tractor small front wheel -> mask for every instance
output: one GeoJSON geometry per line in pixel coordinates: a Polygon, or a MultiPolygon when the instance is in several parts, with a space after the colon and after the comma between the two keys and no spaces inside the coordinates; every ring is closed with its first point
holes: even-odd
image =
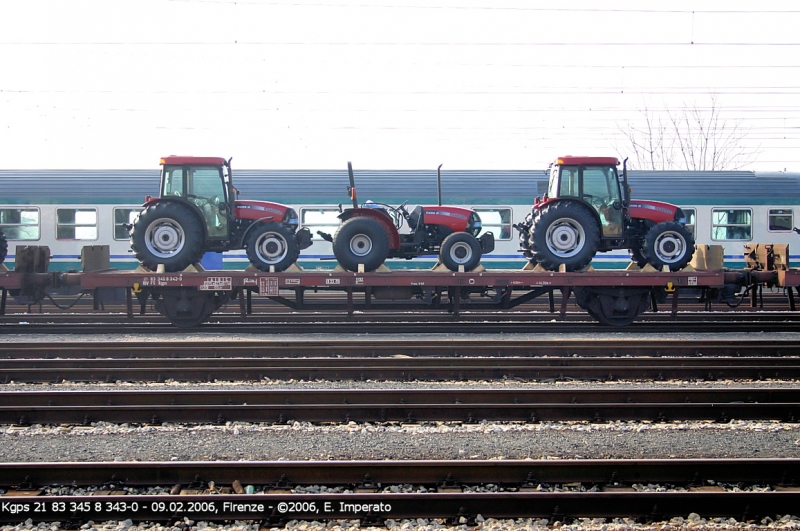
{"type": "Polygon", "coordinates": [[[299,251],[295,236],[289,228],[275,222],[266,222],[253,227],[247,236],[245,245],[247,254],[250,261],[255,267],[262,271],[270,271],[270,267],[274,266],[275,271],[283,271],[296,262],[299,255],[299,251]]]}
{"type": "Polygon", "coordinates": [[[682,224],[672,221],[659,223],[647,232],[645,237],[644,254],[648,263],[660,271],[664,265],[668,266],[671,271],[678,271],[689,263],[694,253],[694,239],[688,229],[682,224]]]}
{"type": "Polygon", "coordinates": [[[463,266],[464,271],[471,271],[478,265],[481,259],[481,245],[475,237],[465,232],[457,232],[449,235],[444,239],[440,248],[439,259],[450,271],[459,271],[459,267],[463,266]]]}

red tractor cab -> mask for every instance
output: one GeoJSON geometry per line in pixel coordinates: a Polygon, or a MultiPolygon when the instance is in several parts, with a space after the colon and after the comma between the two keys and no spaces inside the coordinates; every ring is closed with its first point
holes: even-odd
{"type": "Polygon", "coordinates": [[[359,206],[351,163],[347,163],[350,182],[348,189],[354,207],[343,210],[338,217],[342,222],[334,236],[318,231],[325,240],[332,242],[334,255],[342,267],[351,271],[358,271],[359,265],[363,265],[364,271],[374,271],[388,258],[399,258],[410,259],[425,254],[439,252],[439,261],[452,271],[469,271],[478,266],[482,255],[494,251],[494,235],[489,231],[477,238],[482,228],[480,217],[475,211],[466,208],[441,205],[441,185],[439,185],[439,206],[417,206],[409,211],[405,202],[396,207],[368,201],[359,206]],[[410,232],[401,234],[400,230],[406,223],[410,232]]]}
{"type": "Polygon", "coordinates": [[[515,225],[519,232],[522,251],[531,262],[556,271],[562,263],[568,271],[580,270],[588,265],[596,253],[620,249],[628,249],[632,260],[640,266],[649,264],[659,270],[666,266],[675,272],[688,264],[694,254],[694,238],[685,226],[686,216],[679,207],[665,202],[631,199],[625,163],[621,178],[616,171],[620,161],[613,157],[587,157],[565,156],[559,158],[551,165],[548,191],[541,199],[537,198],[531,212],[522,223],[515,225]]]}
{"type": "Polygon", "coordinates": [[[129,230],[132,249],[144,266],[155,271],[161,263],[168,272],[180,271],[199,261],[204,252],[220,252],[244,248],[252,264],[261,271],[282,271],[296,262],[300,251],[311,245],[311,235],[308,229],[298,230],[298,217],[295,210],[282,204],[264,201],[236,200],[239,193],[233,186],[230,160],[214,157],[171,156],[162,158],[160,198],[145,198],[144,209],[129,230]]]}

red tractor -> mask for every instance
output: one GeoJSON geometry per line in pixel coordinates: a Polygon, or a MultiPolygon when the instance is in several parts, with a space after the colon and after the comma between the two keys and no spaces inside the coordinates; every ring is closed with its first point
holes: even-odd
{"type": "Polygon", "coordinates": [[[181,271],[190,265],[198,262],[205,252],[219,252],[245,248],[252,265],[263,271],[282,271],[296,262],[300,251],[311,245],[311,234],[307,228],[298,230],[298,217],[295,210],[282,204],[264,201],[236,200],[239,192],[233,188],[230,161],[216,157],[171,156],[162,158],[161,187],[160,198],[146,197],[143,210],[130,229],[131,246],[136,256],[147,268],[154,270],[162,263],[167,272],[181,271]]]}
{"type": "Polygon", "coordinates": [[[460,266],[467,272],[478,266],[482,255],[494,250],[494,234],[486,231],[480,238],[476,237],[481,231],[481,221],[479,215],[471,209],[441,205],[441,188],[439,175],[439,206],[417,206],[408,212],[405,202],[397,207],[368,201],[359,207],[357,199],[352,166],[348,163],[350,183],[348,189],[354,208],[344,210],[338,217],[343,221],[333,237],[326,233],[318,232],[325,240],[332,242],[334,254],[340,265],[349,271],[356,271],[362,263],[365,271],[374,271],[388,258],[401,258],[410,259],[424,254],[439,252],[439,261],[452,271],[459,271],[460,266]],[[409,233],[401,234],[398,230],[408,223],[409,233]]]}
{"type": "Polygon", "coordinates": [[[649,264],[659,270],[666,266],[674,272],[688,265],[694,253],[694,238],[685,226],[685,213],[677,206],[664,202],[630,199],[626,168],[624,162],[621,180],[617,172],[618,160],[612,157],[588,157],[566,156],[558,158],[551,167],[548,191],[541,199],[537,198],[530,214],[524,222],[514,226],[519,230],[522,251],[531,262],[540,264],[547,270],[557,270],[562,263],[568,271],[580,270],[589,264],[596,253],[619,249],[628,249],[632,260],[640,266],[649,264]]]}

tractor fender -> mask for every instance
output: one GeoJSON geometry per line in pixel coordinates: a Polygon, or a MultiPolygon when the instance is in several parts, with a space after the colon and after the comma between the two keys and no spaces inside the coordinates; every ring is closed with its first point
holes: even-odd
{"type": "Polygon", "coordinates": [[[275,216],[266,216],[255,220],[251,220],[251,221],[243,233],[241,237],[242,242],[246,241],[247,236],[250,230],[252,230],[258,223],[265,222],[273,221],[275,216]]]}
{"type": "Polygon", "coordinates": [[[392,250],[400,248],[400,235],[391,218],[386,214],[377,209],[369,208],[356,208],[349,209],[341,213],[338,217],[344,222],[354,217],[368,217],[374,219],[380,223],[386,232],[389,239],[389,248],[392,250]]]}
{"type": "Polygon", "coordinates": [[[142,206],[146,208],[159,203],[175,203],[187,207],[192,212],[195,217],[195,220],[201,228],[204,241],[207,240],[207,228],[204,221],[203,213],[199,207],[193,203],[179,198],[168,197],[155,198],[145,202],[142,206]]]}
{"type": "Polygon", "coordinates": [[[602,220],[601,220],[598,212],[593,208],[582,201],[574,198],[557,198],[551,199],[539,203],[534,208],[534,219],[543,208],[552,205],[559,203],[573,203],[578,205],[586,210],[596,220],[598,227],[602,227],[602,220]]]}

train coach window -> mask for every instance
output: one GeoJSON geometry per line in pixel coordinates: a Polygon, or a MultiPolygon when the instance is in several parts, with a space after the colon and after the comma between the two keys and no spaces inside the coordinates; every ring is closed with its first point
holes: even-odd
{"type": "Polygon", "coordinates": [[[129,240],[129,234],[123,225],[128,224],[134,224],[141,211],[141,208],[114,208],[114,240],[129,240]]]}
{"type": "Polygon", "coordinates": [[[318,230],[333,235],[340,224],[339,216],[340,212],[337,208],[301,208],[301,223],[303,227],[308,227],[312,235],[312,240],[318,241],[323,239],[317,233],[318,230]]]}
{"type": "Polygon", "coordinates": [[[712,209],[712,240],[752,240],[752,211],[749,209],[712,209]]]}
{"type": "Polygon", "coordinates": [[[693,237],[696,237],[695,229],[696,217],[696,210],[693,208],[685,208],[681,207],[686,217],[686,222],[685,227],[689,230],[693,237]]]}
{"type": "Polygon", "coordinates": [[[97,218],[97,210],[93,208],[58,208],[56,212],[57,219],[56,238],[67,240],[96,240],[98,235],[97,218]]]}
{"type": "Polygon", "coordinates": [[[36,240],[40,239],[40,214],[38,209],[32,208],[0,208],[0,229],[8,240],[36,240]]]}
{"type": "Polygon", "coordinates": [[[790,231],[794,228],[793,221],[793,211],[790,209],[770,209],[769,214],[768,227],[770,231],[790,231]]]}
{"type": "Polygon", "coordinates": [[[509,208],[496,208],[492,209],[480,208],[474,208],[480,217],[482,225],[482,229],[478,236],[482,235],[486,232],[492,232],[497,240],[510,240],[512,233],[512,210],[509,208]]]}

